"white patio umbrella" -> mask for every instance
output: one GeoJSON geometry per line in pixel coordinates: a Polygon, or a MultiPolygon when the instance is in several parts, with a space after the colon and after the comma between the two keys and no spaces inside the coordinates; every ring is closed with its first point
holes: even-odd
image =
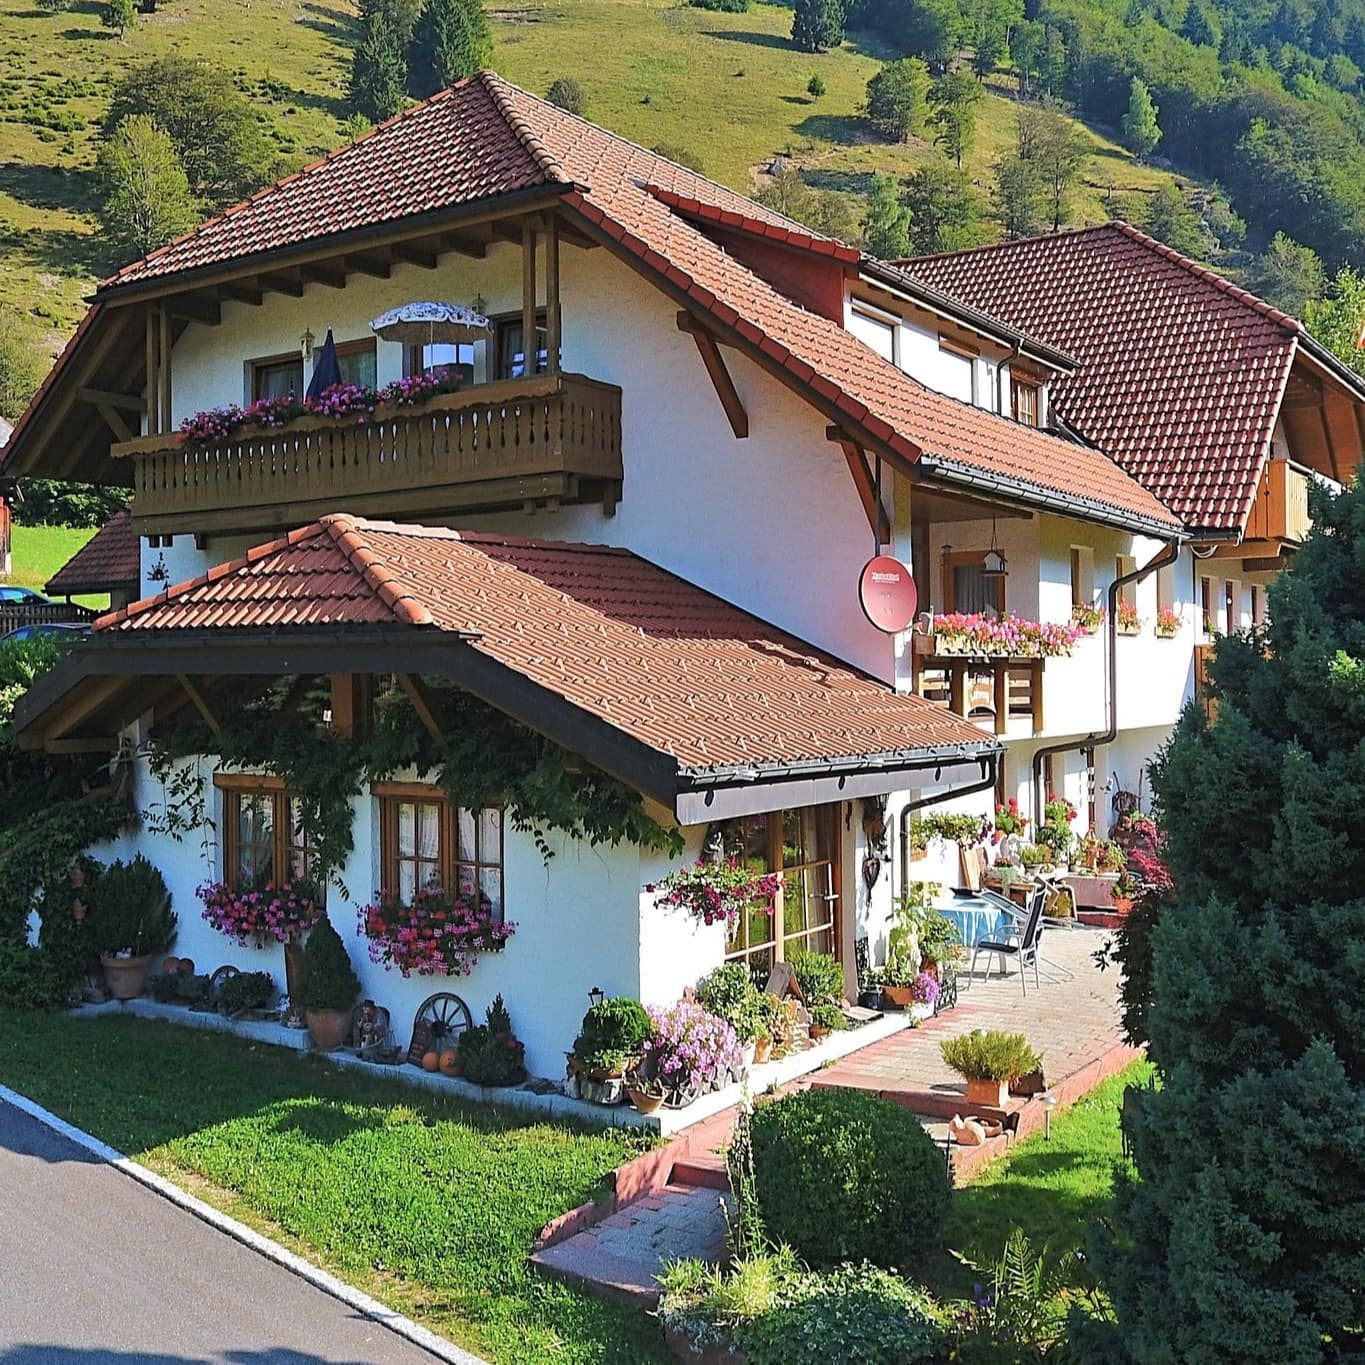
{"type": "Polygon", "coordinates": [[[387,311],[371,321],[372,331],[382,339],[410,344],[470,343],[488,335],[491,326],[487,317],[467,306],[438,301],[413,301],[387,311]]]}

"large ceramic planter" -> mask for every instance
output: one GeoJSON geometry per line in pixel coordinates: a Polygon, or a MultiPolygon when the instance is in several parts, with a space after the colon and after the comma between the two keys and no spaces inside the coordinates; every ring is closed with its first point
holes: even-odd
{"type": "Polygon", "coordinates": [[[117,1000],[128,1000],[140,997],[143,993],[151,956],[147,955],[125,958],[105,955],[101,955],[101,963],[110,993],[117,1000]]]}
{"type": "Polygon", "coordinates": [[[884,1005],[903,1010],[913,1002],[913,986],[896,986],[884,984],[881,989],[881,997],[884,1005]]]}
{"type": "Polygon", "coordinates": [[[1003,1108],[1008,1097],[1008,1082],[969,1078],[966,1082],[966,1097],[969,1103],[998,1109],[1003,1108]]]}
{"type": "Polygon", "coordinates": [[[626,1082],[626,1092],[634,1108],[643,1115],[651,1115],[661,1108],[664,1102],[664,1095],[650,1095],[626,1082]]]}
{"type": "Polygon", "coordinates": [[[306,1011],[306,1020],[309,1033],[315,1048],[320,1051],[333,1051],[342,1045],[350,1031],[354,1010],[311,1010],[306,1011]]]}

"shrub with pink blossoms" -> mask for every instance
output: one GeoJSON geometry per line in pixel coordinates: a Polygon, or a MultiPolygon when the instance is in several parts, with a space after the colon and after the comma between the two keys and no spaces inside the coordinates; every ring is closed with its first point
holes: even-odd
{"type": "Polygon", "coordinates": [[[389,970],[396,967],[403,976],[470,975],[481,953],[500,951],[517,926],[495,918],[491,905],[482,897],[477,905],[469,897],[451,894],[437,886],[420,889],[408,904],[397,893],[378,891],[375,902],[359,909],[359,928],[369,941],[369,960],[389,970]]]}
{"type": "Polygon", "coordinates": [[[216,929],[232,938],[241,946],[263,946],[268,940],[283,943],[296,942],[322,915],[321,898],[313,882],[300,881],[278,884],[272,881],[256,889],[237,890],[221,882],[202,885],[196,891],[204,906],[202,917],[216,929]]]}

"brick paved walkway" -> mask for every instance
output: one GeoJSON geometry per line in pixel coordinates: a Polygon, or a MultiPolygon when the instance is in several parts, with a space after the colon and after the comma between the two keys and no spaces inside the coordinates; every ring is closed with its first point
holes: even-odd
{"type": "Polygon", "coordinates": [[[729,1205],[731,1196],[709,1188],[670,1185],[638,1200],[590,1228],[533,1255],[532,1263],[563,1277],[583,1281],[617,1296],[651,1305],[658,1300],[655,1276],[665,1262],[692,1257],[717,1263],[724,1258],[727,1226],[722,1201],[729,1205]]]}
{"type": "Polygon", "coordinates": [[[943,1040],[971,1030],[996,1028],[1025,1034],[1033,1047],[1043,1054],[1045,1076],[1050,1085],[1080,1070],[1121,1043],[1117,1004],[1118,971],[1099,971],[1091,956],[1109,935],[1100,929],[1051,929],[1044,938],[1045,955],[1073,973],[1072,981],[1046,982],[1036,991],[1030,974],[1027,997],[1021,994],[1017,972],[1012,963],[1009,975],[985,977],[987,959],[982,955],[976,979],[961,978],[958,1006],[914,1030],[902,1032],[848,1056],[814,1078],[819,1085],[936,1096],[948,1107],[965,1094],[964,1082],[943,1063],[938,1047],[943,1040]]]}

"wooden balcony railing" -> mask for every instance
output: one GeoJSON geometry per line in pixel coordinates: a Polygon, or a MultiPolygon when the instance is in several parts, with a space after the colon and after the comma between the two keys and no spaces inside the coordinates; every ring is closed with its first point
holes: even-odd
{"type": "Polygon", "coordinates": [[[1193,672],[1194,698],[1205,714],[1207,719],[1211,721],[1215,718],[1217,702],[1208,692],[1208,662],[1214,647],[1210,644],[1197,644],[1194,648],[1193,672]]]}
{"type": "Polygon", "coordinates": [[[1305,539],[1311,526],[1308,505],[1308,475],[1285,459],[1271,459],[1268,463],[1249,516],[1245,536],[1246,541],[1273,541],[1299,544],[1305,539]]]}
{"type": "Polygon", "coordinates": [[[112,446],[111,454],[134,462],[134,514],[139,533],[214,532],[297,525],[328,511],[348,511],[416,520],[551,501],[605,500],[614,506],[623,476],[621,448],[621,389],[580,375],[561,373],[485,384],[434,398],[422,406],[381,409],[366,419],[307,417],[277,428],[253,430],[214,442],[182,443],[173,435],[150,436],[112,446]]]}
{"type": "Polygon", "coordinates": [[[75,603],[55,601],[35,603],[0,603],[0,637],[23,626],[54,624],[89,624],[98,613],[75,603]]]}
{"type": "Polygon", "coordinates": [[[913,657],[913,688],[917,694],[1002,736],[1008,733],[1011,719],[1025,719],[1034,734],[1044,730],[1043,695],[1044,659],[978,659],[916,652],[913,657]]]}

